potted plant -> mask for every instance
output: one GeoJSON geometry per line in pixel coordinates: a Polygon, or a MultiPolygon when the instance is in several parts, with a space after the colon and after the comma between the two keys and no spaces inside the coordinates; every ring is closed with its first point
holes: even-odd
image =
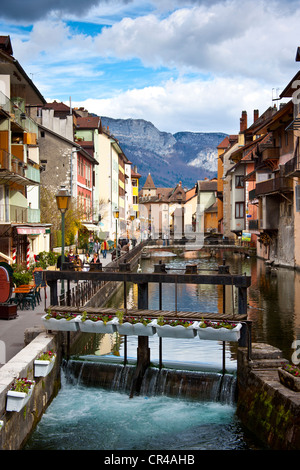
{"type": "Polygon", "coordinates": [[[46,314],[47,315],[42,316],[42,320],[46,329],[50,330],[69,331],[78,331],[78,324],[80,320],[80,315],[75,314],[67,312],[56,312],[49,309],[46,314]]]}
{"type": "Polygon", "coordinates": [[[111,315],[103,313],[95,314],[88,314],[84,311],[80,318],[79,327],[80,331],[84,332],[93,333],[108,333],[110,334],[116,332],[116,325],[118,321],[117,318],[111,315]]]}
{"type": "Polygon", "coordinates": [[[166,320],[162,317],[158,317],[153,323],[156,329],[158,336],[163,337],[188,338],[195,338],[197,331],[198,322],[182,319],[166,320]]]}
{"type": "Polygon", "coordinates": [[[17,378],[14,382],[11,388],[7,393],[7,397],[6,410],[9,411],[20,411],[26,404],[29,400],[31,396],[33,388],[34,388],[35,382],[26,378],[17,378]]]}
{"type": "Polygon", "coordinates": [[[281,366],[278,370],[279,379],[282,384],[286,387],[296,392],[300,392],[300,368],[295,365],[287,363],[281,366]]]}
{"type": "Polygon", "coordinates": [[[123,312],[118,312],[116,313],[118,320],[117,329],[120,335],[128,335],[145,336],[153,336],[156,331],[153,325],[153,320],[149,318],[133,316],[124,315],[123,312]]]}
{"type": "Polygon", "coordinates": [[[241,323],[237,323],[226,321],[218,321],[202,320],[199,324],[198,335],[200,339],[208,340],[231,341],[238,341],[240,337],[240,332],[242,325],[241,323]]]}
{"type": "Polygon", "coordinates": [[[37,377],[44,377],[50,373],[54,365],[56,357],[56,355],[51,349],[50,351],[44,352],[41,354],[39,356],[34,362],[34,376],[37,377]]]}

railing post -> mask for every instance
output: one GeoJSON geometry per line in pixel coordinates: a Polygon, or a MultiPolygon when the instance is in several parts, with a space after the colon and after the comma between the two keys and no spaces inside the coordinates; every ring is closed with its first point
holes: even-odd
{"type": "MultiPolygon", "coordinates": [[[[150,364],[150,357],[149,340],[148,336],[138,336],[137,360],[137,364],[132,383],[131,388],[130,394],[130,398],[132,398],[136,392],[137,395],[140,391],[143,378],[145,371],[150,364]]],[[[148,310],[148,283],[138,283],[138,309],[144,310],[148,310]]]]}

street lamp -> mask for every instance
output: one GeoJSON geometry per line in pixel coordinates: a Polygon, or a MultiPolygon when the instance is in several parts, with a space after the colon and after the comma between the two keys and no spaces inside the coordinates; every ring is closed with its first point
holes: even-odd
{"type": "Polygon", "coordinates": [[[113,212],[113,214],[116,220],[116,258],[118,258],[118,246],[117,231],[117,227],[119,215],[119,210],[117,207],[113,212]]]}
{"type": "Polygon", "coordinates": [[[132,223],[132,248],[134,247],[133,243],[134,231],[133,222],[135,218],[135,214],[133,210],[132,210],[130,215],[130,219],[132,223]]]}
{"type": "MultiPolygon", "coordinates": [[[[64,257],[65,229],[65,214],[69,207],[71,196],[65,186],[61,186],[61,187],[56,195],[56,200],[58,209],[61,213],[61,224],[62,238],[61,259],[61,268],[62,266],[64,261],[64,257]]],[[[62,280],[61,291],[63,294],[64,292],[64,284],[62,280]]]]}

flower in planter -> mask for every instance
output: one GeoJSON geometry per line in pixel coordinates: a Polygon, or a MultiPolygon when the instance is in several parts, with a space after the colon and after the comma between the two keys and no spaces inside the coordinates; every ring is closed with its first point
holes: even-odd
{"type": "Polygon", "coordinates": [[[126,316],[123,318],[123,322],[126,323],[135,324],[140,323],[146,326],[152,322],[152,319],[149,318],[139,317],[126,316]]]}
{"type": "Polygon", "coordinates": [[[50,308],[45,316],[46,321],[47,320],[52,319],[58,319],[56,320],[64,319],[68,321],[69,321],[76,318],[77,316],[77,314],[73,314],[69,312],[59,312],[51,311],[50,308]]]}
{"type": "Polygon", "coordinates": [[[35,381],[27,379],[28,378],[19,378],[15,380],[10,389],[11,391],[20,392],[28,394],[28,393],[31,388],[35,383],[35,381]]]}
{"type": "Polygon", "coordinates": [[[124,313],[121,311],[117,311],[116,314],[116,316],[118,319],[119,324],[121,325],[126,322],[132,324],[141,323],[146,326],[154,320],[147,318],[135,316],[127,316],[129,315],[124,316],[124,313]]]}
{"type": "Polygon", "coordinates": [[[56,355],[56,353],[55,353],[51,350],[44,352],[39,355],[37,359],[38,360],[42,360],[49,361],[53,359],[56,355]]]}
{"type": "Polygon", "coordinates": [[[169,325],[170,326],[182,326],[186,328],[187,328],[193,325],[194,322],[192,321],[182,319],[166,320],[165,321],[163,317],[158,317],[157,322],[158,325],[161,326],[169,325]]]}
{"type": "Polygon", "coordinates": [[[300,368],[292,364],[283,364],[282,367],[282,369],[286,371],[292,375],[296,377],[300,377],[300,368]]]}
{"type": "Polygon", "coordinates": [[[232,323],[225,320],[226,321],[218,321],[202,320],[199,325],[200,328],[205,328],[210,327],[216,329],[225,328],[230,330],[236,328],[237,326],[237,324],[236,323],[232,323]]]}
{"type": "Polygon", "coordinates": [[[87,320],[90,320],[94,322],[101,321],[105,324],[110,321],[114,318],[112,315],[104,314],[88,314],[86,313],[88,312],[84,311],[81,317],[81,321],[84,322],[87,320]]]}

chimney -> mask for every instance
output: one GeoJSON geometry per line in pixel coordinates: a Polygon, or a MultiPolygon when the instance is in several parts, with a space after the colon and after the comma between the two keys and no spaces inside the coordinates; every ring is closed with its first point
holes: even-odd
{"type": "Polygon", "coordinates": [[[247,113],[246,111],[242,111],[242,115],[240,119],[240,133],[244,133],[242,132],[246,131],[247,127],[247,113]]]}
{"type": "Polygon", "coordinates": [[[256,109],[254,111],[254,118],[253,122],[255,123],[259,117],[259,111],[260,110],[256,109]]]}

